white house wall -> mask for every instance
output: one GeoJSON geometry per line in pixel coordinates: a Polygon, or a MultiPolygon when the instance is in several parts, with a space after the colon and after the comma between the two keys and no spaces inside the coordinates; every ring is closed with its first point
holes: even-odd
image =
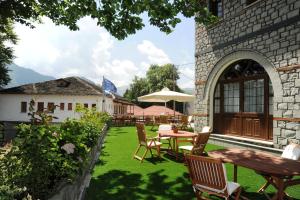
{"type": "Polygon", "coordinates": [[[77,103],[83,104],[87,103],[89,108],[91,108],[93,103],[95,104],[98,111],[106,110],[105,111],[112,115],[113,113],[113,103],[111,98],[105,98],[105,105],[102,104],[103,98],[102,96],[78,96],[56,95],[32,95],[10,94],[0,94],[0,121],[29,121],[30,117],[28,116],[29,108],[29,102],[33,99],[35,102],[35,110],[37,110],[37,102],[44,102],[44,107],[47,108],[48,103],[52,102],[56,105],[60,105],[60,103],[65,103],[64,110],[60,110],[58,106],[54,111],[53,115],[59,119],[54,119],[54,122],[61,122],[68,118],[78,118],[79,114],[75,112],[76,104],[77,103]],[[27,102],[27,112],[22,114],[21,110],[21,102],[27,102]],[[72,110],[68,111],[68,103],[72,103],[72,110]]]}

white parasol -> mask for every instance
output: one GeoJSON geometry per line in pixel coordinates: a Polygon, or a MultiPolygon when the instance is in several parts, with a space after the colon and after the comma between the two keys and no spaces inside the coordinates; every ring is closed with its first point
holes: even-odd
{"type": "MultiPolygon", "coordinates": [[[[175,101],[182,102],[190,102],[195,100],[195,96],[194,95],[190,95],[183,93],[172,91],[171,91],[166,87],[161,90],[162,91],[152,93],[150,94],[139,97],[138,96],[138,101],[143,102],[164,102],[166,107],[166,102],[173,100],[175,101]]],[[[174,110],[174,116],[175,114],[175,108],[173,108],[174,110]]]]}

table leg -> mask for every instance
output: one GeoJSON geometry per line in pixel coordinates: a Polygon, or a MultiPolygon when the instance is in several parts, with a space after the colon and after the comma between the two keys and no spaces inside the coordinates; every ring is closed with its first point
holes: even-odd
{"type": "Polygon", "coordinates": [[[237,182],[237,165],[234,164],[234,182],[237,182]]]}
{"type": "Polygon", "coordinates": [[[283,200],[284,196],[284,180],[279,178],[275,181],[277,182],[278,192],[277,190],[277,195],[276,195],[278,200],[283,200]]]}

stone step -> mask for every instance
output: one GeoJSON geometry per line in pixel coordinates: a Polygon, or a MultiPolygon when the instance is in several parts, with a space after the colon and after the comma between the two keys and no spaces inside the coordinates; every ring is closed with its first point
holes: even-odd
{"type": "Polygon", "coordinates": [[[236,137],[237,136],[232,136],[216,134],[211,134],[209,141],[210,144],[213,144],[226,147],[233,148],[242,148],[246,149],[257,150],[271,153],[279,155],[281,155],[283,151],[282,149],[278,149],[273,147],[273,143],[268,141],[262,141],[253,139],[236,137]]]}

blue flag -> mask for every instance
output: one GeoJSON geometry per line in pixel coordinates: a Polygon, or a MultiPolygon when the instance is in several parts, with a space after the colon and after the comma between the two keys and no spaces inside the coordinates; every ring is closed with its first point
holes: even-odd
{"type": "Polygon", "coordinates": [[[110,80],[106,79],[103,77],[103,81],[102,86],[103,91],[107,94],[109,94],[113,93],[113,94],[117,93],[117,89],[116,87],[110,80]]]}

